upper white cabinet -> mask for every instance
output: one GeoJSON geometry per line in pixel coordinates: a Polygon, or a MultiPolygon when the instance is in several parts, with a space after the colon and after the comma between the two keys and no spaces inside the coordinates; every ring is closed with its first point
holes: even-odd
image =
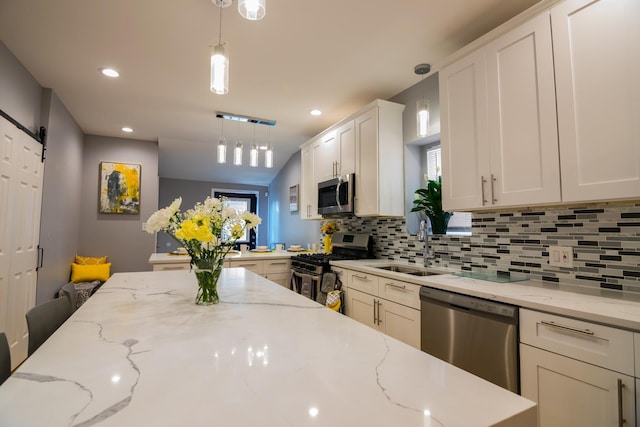
{"type": "Polygon", "coordinates": [[[560,202],[560,188],[557,128],[555,109],[555,95],[550,20],[547,12],[514,29],[440,71],[441,136],[443,169],[443,205],[446,210],[466,210],[560,202]]]}
{"type": "Polygon", "coordinates": [[[402,115],[404,105],[381,100],[376,100],[357,113],[338,123],[303,145],[301,150],[302,162],[301,191],[301,219],[317,219],[321,218],[317,213],[317,183],[339,176],[355,172],[355,216],[404,216],[404,154],[402,136],[402,115]]]}
{"type": "Polygon", "coordinates": [[[349,120],[339,126],[324,133],[320,138],[320,144],[318,149],[314,154],[314,164],[318,171],[317,176],[319,181],[327,180],[339,176],[355,172],[355,137],[354,120],[349,120]]]}
{"type": "Polygon", "coordinates": [[[317,198],[318,192],[314,160],[314,151],[318,150],[321,143],[319,140],[315,140],[301,150],[301,174],[302,176],[300,188],[300,207],[299,205],[301,219],[319,219],[322,217],[318,214],[317,207],[317,198]]]}
{"type": "Polygon", "coordinates": [[[640,197],[640,85],[637,80],[640,72],[640,0],[567,0],[551,9],[560,146],[563,201],[569,202],[636,198],[640,197]]]}
{"type": "Polygon", "coordinates": [[[404,216],[404,153],[402,137],[402,112],[405,106],[380,100],[355,118],[356,162],[356,169],[355,216],[404,216]]]}

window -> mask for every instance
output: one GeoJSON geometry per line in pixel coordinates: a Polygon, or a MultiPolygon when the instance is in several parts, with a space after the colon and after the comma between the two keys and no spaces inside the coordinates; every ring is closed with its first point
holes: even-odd
{"type": "MultiPolygon", "coordinates": [[[[215,198],[225,197],[227,199],[224,206],[229,206],[237,210],[238,212],[249,211],[255,214],[257,211],[257,195],[252,193],[227,192],[219,191],[213,191],[215,198]]],[[[238,249],[240,244],[249,244],[250,249],[254,249],[256,242],[256,232],[254,228],[250,230],[246,230],[243,236],[236,241],[236,249],[238,249]]]]}
{"type": "MultiPolygon", "coordinates": [[[[423,150],[423,155],[421,161],[426,186],[426,180],[436,180],[438,176],[441,176],[441,148],[438,142],[437,144],[426,145],[423,150]]],[[[448,226],[447,234],[456,234],[471,235],[471,213],[463,212],[456,212],[450,218],[448,226]]]]}

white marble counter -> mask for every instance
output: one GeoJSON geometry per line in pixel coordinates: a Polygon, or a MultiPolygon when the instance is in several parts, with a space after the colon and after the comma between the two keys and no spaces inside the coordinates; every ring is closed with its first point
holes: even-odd
{"type": "Polygon", "coordinates": [[[511,283],[498,283],[447,274],[419,277],[374,268],[375,265],[404,264],[396,262],[381,260],[363,260],[359,261],[334,261],[332,265],[396,279],[449,291],[512,304],[533,309],[592,321],[640,332],[640,295],[622,291],[593,289],[581,286],[561,285],[530,280],[511,283]]]}
{"type": "Polygon", "coordinates": [[[195,306],[196,281],[190,271],[117,273],[91,298],[0,387],[0,427],[111,426],[244,426],[392,426],[415,427],[535,426],[535,404],[328,309],[244,269],[225,269],[219,287],[221,304],[207,307],[195,306]]]}
{"type": "MultiPolygon", "coordinates": [[[[301,252],[281,251],[273,251],[269,252],[262,252],[230,253],[224,260],[254,260],[277,259],[287,259],[300,253],[311,253],[306,251],[301,252]]],[[[151,264],[165,264],[186,263],[190,263],[190,257],[186,255],[167,253],[152,253],[148,261],[151,264]]]]}

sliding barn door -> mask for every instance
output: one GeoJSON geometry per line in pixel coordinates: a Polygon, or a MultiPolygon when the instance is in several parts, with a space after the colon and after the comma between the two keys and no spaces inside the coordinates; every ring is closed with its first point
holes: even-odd
{"type": "Polygon", "coordinates": [[[5,332],[9,341],[13,368],[22,362],[27,357],[28,331],[24,314],[35,305],[40,221],[44,164],[41,159],[42,155],[42,144],[32,138],[5,119],[0,117],[0,330],[5,332]]]}

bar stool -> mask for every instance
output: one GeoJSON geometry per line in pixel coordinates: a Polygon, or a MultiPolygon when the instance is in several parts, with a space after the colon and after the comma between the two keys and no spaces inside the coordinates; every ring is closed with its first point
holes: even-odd
{"type": "Polygon", "coordinates": [[[57,298],[35,306],[26,313],[26,317],[29,335],[28,342],[28,356],[31,356],[61,325],[72,315],[70,299],[66,298],[57,298]]]}
{"type": "Polygon", "coordinates": [[[5,333],[0,332],[0,385],[6,381],[10,377],[11,373],[11,364],[10,349],[5,333]]]}

